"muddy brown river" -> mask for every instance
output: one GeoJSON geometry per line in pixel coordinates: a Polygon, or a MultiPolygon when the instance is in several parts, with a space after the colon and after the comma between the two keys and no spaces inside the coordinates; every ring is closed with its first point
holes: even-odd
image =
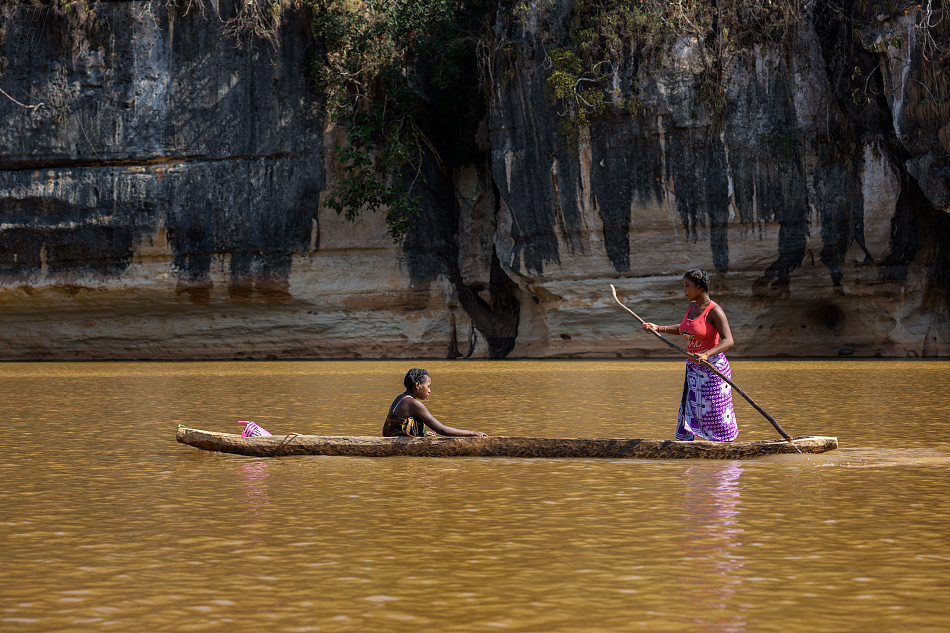
{"type": "MultiPolygon", "coordinates": [[[[248,419],[277,434],[376,435],[409,366],[424,366],[434,376],[429,411],[446,423],[498,435],[672,438],[683,375],[681,361],[512,361],[0,364],[0,426],[6,445],[0,460],[0,631],[340,631],[734,632],[947,631],[950,606],[950,447],[945,430],[950,421],[950,364],[933,361],[734,361],[733,378],[793,435],[838,435],[841,449],[823,455],[786,455],[739,461],[558,460],[299,457],[264,459],[204,452],[175,443],[176,425],[234,432],[248,419]]],[[[778,437],[768,422],[736,395],[741,441],[778,437]]]]}

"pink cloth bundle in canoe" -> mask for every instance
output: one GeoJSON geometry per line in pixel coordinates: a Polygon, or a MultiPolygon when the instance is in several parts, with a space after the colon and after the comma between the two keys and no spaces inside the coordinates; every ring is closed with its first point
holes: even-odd
{"type": "Polygon", "coordinates": [[[269,436],[273,435],[252,421],[240,421],[239,424],[246,425],[241,435],[242,437],[265,436],[269,436]]]}

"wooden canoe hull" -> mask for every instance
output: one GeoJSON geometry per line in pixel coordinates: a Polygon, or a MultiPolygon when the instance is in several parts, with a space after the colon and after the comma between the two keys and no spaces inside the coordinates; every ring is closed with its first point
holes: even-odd
{"type": "Polygon", "coordinates": [[[436,437],[426,438],[344,437],[301,435],[294,434],[244,438],[236,434],[212,432],[179,427],[176,441],[204,450],[259,457],[310,455],[369,457],[407,456],[420,457],[466,457],[647,459],[741,459],[787,453],[821,453],[838,448],[837,438],[816,436],[794,438],[795,447],[783,440],[770,440],[751,442],[735,442],[683,441],[648,439],[548,438],[490,436],[486,437],[436,437]]]}

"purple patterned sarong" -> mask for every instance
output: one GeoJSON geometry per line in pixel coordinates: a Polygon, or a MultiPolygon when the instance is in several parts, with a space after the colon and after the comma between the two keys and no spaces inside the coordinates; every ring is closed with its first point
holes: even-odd
{"type": "MultiPolygon", "coordinates": [[[[732,399],[731,386],[710,370],[701,364],[687,360],[686,375],[676,431],[676,439],[683,441],[693,440],[694,436],[711,441],[731,441],[737,438],[738,430],[732,399]]],[[[731,368],[724,354],[717,354],[707,360],[723,374],[731,379],[731,368]]]]}

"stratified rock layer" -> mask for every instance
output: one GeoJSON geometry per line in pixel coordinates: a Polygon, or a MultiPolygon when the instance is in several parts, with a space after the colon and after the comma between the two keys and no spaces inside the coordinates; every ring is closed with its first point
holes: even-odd
{"type": "Polygon", "coordinates": [[[713,271],[712,295],[727,313],[738,344],[730,354],[752,356],[947,356],[950,331],[947,297],[950,275],[947,157],[940,139],[916,137],[915,71],[905,72],[914,47],[913,13],[882,20],[863,42],[880,60],[890,116],[867,122],[847,160],[834,153],[828,137],[841,121],[824,59],[827,26],[806,13],[790,44],[763,44],[732,57],[721,78],[728,104],[720,121],[702,97],[704,41],[688,35],[655,41],[662,64],[645,70],[632,53],[617,66],[613,84],[623,94],[635,93],[645,108],[635,115],[612,107],[581,132],[577,148],[558,133],[559,111],[545,95],[545,52],[570,40],[564,26],[570,2],[529,3],[529,20],[515,24],[509,2],[500,2],[495,36],[519,50],[517,56],[492,58],[490,100],[478,140],[483,160],[427,167],[431,193],[416,225],[402,244],[392,245],[381,216],[369,214],[350,225],[319,204],[339,170],[331,151],[343,142],[341,131],[324,123],[305,74],[316,49],[303,12],[285,14],[277,44],[234,41],[221,25],[236,12],[233,0],[222,0],[213,19],[154,2],[99,2],[83,27],[68,27],[50,10],[3,4],[5,70],[0,85],[0,277],[0,359],[543,357],[666,355],[667,351],[611,302],[609,283],[648,321],[677,324],[686,308],[679,291],[682,271],[699,266],[713,271]],[[902,48],[884,46],[896,33],[911,40],[902,48]]]}

